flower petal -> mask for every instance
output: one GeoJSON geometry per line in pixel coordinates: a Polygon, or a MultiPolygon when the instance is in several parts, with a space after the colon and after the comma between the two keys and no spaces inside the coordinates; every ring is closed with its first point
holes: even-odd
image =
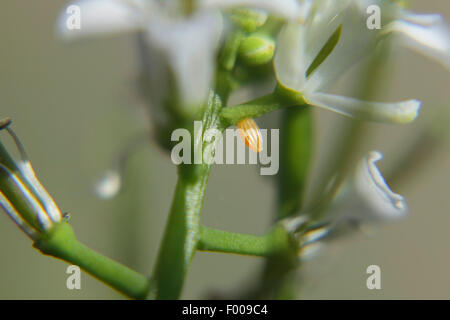
{"type": "Polygon", "coordinates": [[[147,38],[149,46],[154,50],[164,53],[168,64],[175,77],[177,87],[182,106],[186,108],[186,113],[191,113],[196,111],[192,107],[201,107],[206,99],[213,80],[216,51],[218,44],[222,27],[220,16],[214,13],[208,12],[194,14],[186,20],[171,21],[165,20],[155,21],[150,24],[147,29],[147,38]]]}
{"type": "Polygon", "coordinates": [[[81,0],[71,2],[65,9],[58,18],[57,29],[58,33],[64,38],[70,40],[87,36],[118,33],[130,31],[137,31],[140,27],[139,12],[125,2],[126,1],[115,0],[81,0]]]}
{"type": "Polygon", "coordinates": [[[306,32],[305,27],[301,24],[296,22],[292,22],[286,24],[279,33],[277,41],[277,47],[274,59],[275,72],[279,83],[285,87],[300,92],[304,85],[306,78],[306,71],[307,67],[306,63],[304,47],[306,32]]]}
{"type": "Polygon", "coordinates": [[[307,28],[306,54],[309,64],[313,61],[317,55],[333,33],[340,27],[341,31],[339,39],[333,50],[308,78],[302,91],[324,91],[334,84],[338,78],[339,78],[355,65],[371,54],[375,48],[380,31],[376,30],[369,30],[367,27],[367,20],[366,7],[362,7],[359,1],[343,1],[323,0],[318,2],[318,6],[307,28]]]}
{"type": "Polygon", "coordinates": [[[402,44],[409,48],[415,50],[424,55],[431,57],[449,69],[450,69],[450,29],[441,16],[437,15],[424,15],[413,14],[406,16],[406,20],[395,21],[387,25],[383,33],[395,32],[401,36],[402,44]]]}
{"type": "Polygon", "coordinates": [[[38,237],[36,230],[23,219],[20,216],[20,215],[11,203],[1,191],[0,192],[0,206],[17,225],[20,229],[24,231],[31,239],[36,240],[38,237]]]}
{"type": "Polygon", "coordinates": [[[405,200],[402,196],[391,191],[375,163],[382,158],[382,153],[373,150],[369,155],[360,162],[357,168],[354,180],[354,183],[357,193],[364,204],[366,209],[363,211],[365,215],[375,219],[394,219],[402,217],[407,213],[407,208],[405,200]]]}
{"type": "Polygon", "coordinates": [[[17,165],[21,172],[31,189],[36,195],[44,207],[46,212],[53,222],[57,223],[61,221],[62,217],[61,211],[51,196],[36,177],[34,170],[31,165],[30,161],[21,161],[17,163],[17,165]]]}
{"type": "Polygon", "coordinates": [[[309,104],[327,109],[344,115],[362,120],[379,122],[394,123],[408,123],[412,121],[417,117],[421,102],[417,100],[410,100],[393,103],[385,103],[365,101],[353,98],[330,94],[322,93],[306,93],[304,97],[309,104]]]}

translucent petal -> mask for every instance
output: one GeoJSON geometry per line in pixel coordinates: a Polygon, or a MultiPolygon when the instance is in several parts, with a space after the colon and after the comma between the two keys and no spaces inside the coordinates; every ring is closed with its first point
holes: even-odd
{"type": "Polygon", "coordinates": [[[306,24],[307,31],[304,45],[305,47],[305,63],[308,67],[316,57],[319,52],[333,33],[344,21],[345,11],[350,3],[350,0],[342,0],[338,1],[330,0],[318,0],[314,1],[308,18],[306,24]]]}
{"type": "Polygon", "coordinates": [[[30,187],[40,201],[43,205],[47,213],[53,222],[57,223],[61,221],[62,217],[60,210],[55,202],[51,196],[42,185],[37,178],[33,169],[30,162],[26,161],[17,163],[18,166],[22,174],[27,181],[30,187]]]}
{"type": "Polygon", "coordinates": [[[61,221],[62,215],[57,205],[51,196],[46,190],[37,178],[24,147],[18,137],[12,129],[8,127],[6,129],[14,141],[20,153],[21,161],[18,161],[16,164],[20,171],[27,185],[31,190],[34,194],[34,195],[44,207],[48,215],[52,221],[57,223],[61,221]]]}
{"type": "Polygon", "coordinates": [[[434,15],[426,15],[420,18],[420,15],[408,16],[409,21],[395,21],[386,26],[385,33],[394,32],[399,35],[400,35],[403,45],[417,51],[422,54],[434,59],[449,69],[450,69],[450,27],[443,21],[442,17],[434,15]],[[423,24],[417,24],[410,21],[420,21],[423,24]]]}
{"type": "Polygon", "coordinates": [[[306,43],[308,64],[312,61],[335,30],[341,25],[342,29],[340,38],[334,49],[324,62],[309,76],[304,87],[304,91],[323,91],[328,89],[340,77],[360,61],[372,53],[377,42],[380,32],[377,30],[369,30],[367,27],[367,15],[365,9],[353,1],[339,1],[339,5],[334,6],[335,2],[324,1],[327,5],[327,14],[320,12],[320,6],[316,15],[323,18],[314,17],[307,30],[308,37],[306,43]]]}
{"type": "Polygon", "coordinates": [[[333,225],[333,232],[346,233],[352,230],[352,225],[358,225],[365,222],[380,222],[397,219],[403,217],[407,214],[407,207],[405,199],[400,195],[395,193],[390,189],[375,163],[382,158],[382,154],[377,151],[373,151],[358,163],[354,174],[345,181],[331,208],[327,213],[327,217],[333,225]]]}
{"type": "Polygon", "coordinates": [[[417,117],[421,102],[417,100],[410,100],[393,103],[385,103],[366,101],[342,96],[323,93],[317,93],[305,94],[304,97],[309,104],[327,109],[344,115],[362,120],[379,122],[394,123],[408,123],[412,121],[417,117]]]}
{"type": "Polygon", "coordinates": [[[7,175],[9,180],[14,183],[16,187],[23,197],[28,203],[32,209],[35,216],[40,225],[44,230],[48,230],[52,227],[53,223],[51,219],[47,213],[44,209],[39,201],[35,196],[17,175],[4,166],[5,165],[0,164],[0,169],[3,173],[7,175]]]}
{"type": "Polygon", "coordinates": [[[307,68],[305,56],[305,47],[304,45],[306,33],[305,27],[301,24],[296,22],[292,22],[286,24],[279,33],[277,41],[277,47],[274,59],[275,72],[279,83],[286,87],[295,91],[301,91],[304,86],[307,68]]]}
{"type": "Polygon", "coordinates": [[[0,205],[3,209],[8,215],[19,227],[21,229],[32,239],[34,240],[38,238],[38,235],[35,229],[29,225],[26,221],[21,218],[19,213],[18,213],[14,207],[2,192],[0,190],[0,205]]]}
{"type": "Polygon", "coordinates": [[[221,20],[219,15],[214,13],[198,13],[185,20],[179,20],[175,21],[167,20],[161,20],[152,22],[146,30],[149,44],[154,48],[165,53],[171,70],[174,74],[178,91],[182,104],[188,113],[192,112],[191,107],[195,107],[202,106],[206,99],[213,80],[216,51],[222,28],[221,20]]]}
{"type": "Polygon", "coordinates": [[[360,162],[357,168],[354,180],[354,184],[356,189],[356,193],[360,196],[366,207],[362,210],[364,214],[376,219],[395,219],[404,216],[407,212],[407,208],[405,200],[402,196],[393,192],[386,183],[381,173],[375,163],[382,158],[382,153],[374,151],[360,162]]]}

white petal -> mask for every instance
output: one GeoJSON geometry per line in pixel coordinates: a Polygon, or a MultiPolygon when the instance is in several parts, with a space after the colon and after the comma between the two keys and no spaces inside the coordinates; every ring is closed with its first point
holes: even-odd
{"type": "Polygon", "coordinates": [[[326,42],[339,26],[342,26],[341,34],[338,42],[333,50],[325,60],[308,78],[303,91],[325,91],[336,82],[336,80],[348,71],[352,67],[372,53],[375,47],[380,32],[377,30],[369,30],[367,27],[367,20],[366,7],[362,12],[356,1],[330,1],[322,1],[324,8],[318,6],[310,24],[307,29],[307,41],[305,44],[307,53],[308,61],[312,62],[326,42]]]}
{"type": "Polygon", "coordinates": [[[424,26],[430,26],[439,23],[441,23],[443,18],[440,14],[419,14],[412,12],[407,11],[402,9],[399,13],[401,19],[412,23],[417,24],[424,26]]]}
{"type": "Polygon", "coordinates": [[[21,229],[32,239],[34,240],[38,238],[38,236],[36,230],[32,227],[24,220],[20,217],[20,215],[16,210],[14,207],[2,192],[0,190],[0,205],[3,209],[8,215],[19,227],[21,229]]]}
{"type": "Polygon", "coordinates": [[[4,166],[0,164],[0,168],[4,173],[8,175],[8,179],[10,179],[16,186],[19,190],[24,199],[26,199],[28,203],[32,209],[39,224],[44,230],[48,230],[52,227],[53,223],[51,219],[47,213],[44,209],[39,201],[35,196],[17,175],[4,166]]]}
{"type": "Polygon", "coordinates": [[[356,171],[354,184],[356,189],[356,193],[360,196],[360,198],[365,205],[365,209],[361,213],[370,218],[385,220],[386,219],[394,219],[402,217],[407,213],[407,208],[405,200],[402,196],[391,191],[380,172],[375,163],[382,158],[382,153],[374,151],[359,163],[356,171]]]}
{"type": "Polygon", "coordinates": [[[119,172],[110,170],[106,172],[100,180],[95,186],[95,192],[97,196],[103,199],[108,199],[112,198],[117,195],[120,190],[121,186],[121,177],[119,172]]]}
{"type": "Polygon", "coordinates": [[[327,109],[344,115],[362,120],[379,122],[394,123],[408,123],[412,121],[417,117],[421,102],[417,100],[411,100],[393,103],[384,103],[365,101],[353,98],[323,93],[310,93],[303,96],[309,104],[327,109]]]}
{"type": "Polygon", "coordinates": [[[219,15],[212,13],[200,13],[190,17],[188,20],[170,21],[160,21],[152,23],[148,26],[147,32],[149,45],[163,52],[174,75],[182,106],[186,107],[186,113],[192,113],[191,107],[197,107],[202,106],[206,99],[213,80],[216,51],[222,28],[221,20],[219,15]]]}
{"type": "Polygon", "coordinates": [[[256,8],[265,10],[271,14],[290,19],[304,19],[306,14],[309,1],[305,1],[305,5],[301,5],[299,1],[295,0],[227,0],[200,0],[200,5],[204,8],[211,8],[226,9],[236,7],[256,8]]]}
{"type": "Polygon", "coordinates": [[[139,12],[125,1],[117,0],[80,0],[69,3],[59,17],[58,22],[58,33],[64,38],[69,40],[86,36],[125,32],[138,30],[141,24],[139,12]]]}
{"type": "Polygon", "coordinates": [[[55,202],[51,196],[42,185],[37,178],[29,160],[24,162],[18,162],[17,165],[28,184],[37,197],[41,202],[52,221],[57,223],[61,221],[62,217],[60,210],[55,202]]]}
{"type": "Polygon", "coordinates": [[[30,162],[24,147],[18,137],[15,133],[11,128],[6,128],[7,132],[9,133],[17,147],[20,153],[21,161],[18,161],[16,164],[26,183],[31,190],[39,201],[44,207],[48,215],[52,221],[57,223],[61,221],[62,215],[60,210],[51,196],[42,185],[37,178],[33,168],[30,162]]]}
{"type": "Polygon", "coordinates": [[[404,45],[436,60],[445,66],[450,69],[450,28],[439,15],[440,19],[435,15],[427,15],[423,17],[419,15],[410,15],[409,18],[410,21],[419,21],[423,24],[418,24],[407,21],[396,21],[387,25],[383,33],[395,32],[399,34],[404,45]],[[419,16],[421,19],[416,18],[419,16]]]}
{"type": "Polygon", "coordinates": [[[305,47],[304,47],[306,32],[305,27],[301,24],[296,22],[292,22],[286,24],[279,33],[277,41],[277,47],[274,59],[275,72],[279,83],[284,86],[295,91],[300,92],[304,86],[306,74],[306,70],[305,47]]]}

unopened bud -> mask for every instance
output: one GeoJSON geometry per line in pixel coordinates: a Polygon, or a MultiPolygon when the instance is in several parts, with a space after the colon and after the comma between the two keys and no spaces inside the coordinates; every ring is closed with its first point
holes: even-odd
{"type": "Polygon", "coordinates": [[[239,50],[239,56],[246,64],[251,65],[260,65],[268,63],[272,59],[274,55],[275,47],[275,42],[267,36],[261,35],[252,35],[242,40],[239,50]]]}

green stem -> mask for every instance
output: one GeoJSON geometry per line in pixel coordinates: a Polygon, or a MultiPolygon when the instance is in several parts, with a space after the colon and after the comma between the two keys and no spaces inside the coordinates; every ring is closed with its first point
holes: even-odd
{"type": "Polygon", "coordinates": [[[243,38],[243,34],[240,30],[236,30],[230,34],[226,40],[223,48],[219,58],[219,62],[216,74],[215,93],[220,96],[223,105],[226,106],[228,98],[231,92],[237,84],[234,78],[233,74],[233,70],[235,66],[239,47],[243,38]]]}
{"type": "Polygon", "coordinates": [[[274,93],[256,99],[237,106],[232,106],[222,109],[221,113],[221,117],[224,122],[228,125],[236,124],[240,121],[246,118],[255,118],[282,108],[288,107],[293,104],[286,104],[284,100],[280,100],[278,95],[274,93]]]}
{"type": "MultiPolygon", "coordinates": [[[[179,299],[187,271],[197,248],[200,229],[200,216],[207,182],[212,165],[205,164],[202,160],[202,164],[183,164],[178,167],[178,180],[172,205],[153,275],[151,291],[148,297],[159,299],[179,299]]],[[[194,137],[199,134],[203,135],[206,130],[219,127],[219,113],[222,106],[220,98],[216,95],[208,101],[203,115],[201,132],[195,132],[194,137]]],[[[193,139],[192,144],[192,150],[200,151],[204,159],[212,156],[213,148],[209,148],[212,142],[207,142],[202,139],[193,139]],[[210,154],[206,154],[208,149],[210,154]]],[[[198,130],[194,127],[191,132],[198,130]]]]}
{"type": "MultiPolygon", "coordinates": [[[[279,220],[291,216],[300,210],[302,206],[302,198],[305,188],[309,166],[312,154],[313,138],[313,120],[311,107],[306,105],[298,107],[284,109],[283,114],[282,123],[280,127],[280,171],[278,177],[278,206],[276,220],[279,220]]],[[[264,298],[291,299],[295,297],[296,287],[295,283],[297,283],[295,270],[298,266],[298,263],[286,263],[282,260],[272,258],[267,260],[262,276],[261,284],[255,291],[257,298],[264,298]]]]}
{"type": "Polygon", "coordinates": [[[247,255],[265,257],[271,257],[290,250],[292,244],[292,240],[284,228],[280,227],[275,227],[272,231],[265,235],[261,236],[228,232],[214,229],[202,226],[201,228],[200,239],[198,243],[198,250],[205,251],[209,251],[247,255]]]}
{"type": "Polygon", "coordinates": [[[155,291],[151,293],[151,298],[162,299],[178,299],[181,293],[182,288],[185,276],[196,249],[199,237],[199,225],[200,217],[206,185],[210,170],[210,166],[199,166],[188,165],[179,167],[179,179],[177,184],[172,206],[156,264],[152,286],[155,291]]]}
{"type": "Polygon", "coordinates": [[[50,232],[45,234],[38,240],[33,245],[44,254],[58,258],[79,267],[98,279],[131,298],[140,299],[145,298],[149,286],[149,282],[146,277],[102,255],[87,247],[78,241],[75,236],[73,230],[69,224],[64,222],[55,226],[50,232]]]}
{"type": "Polygon", "coordinates": [[[277,220],[285,218],[297,212],[302,207],[302,200],[312,155],[313,151],[313,127],[312,108],[307,105],[295,108],[288,108],[284,110],[280,132],[281,136],[280,143],[280,171],[278,177],[279,188],[277,220]]]}

